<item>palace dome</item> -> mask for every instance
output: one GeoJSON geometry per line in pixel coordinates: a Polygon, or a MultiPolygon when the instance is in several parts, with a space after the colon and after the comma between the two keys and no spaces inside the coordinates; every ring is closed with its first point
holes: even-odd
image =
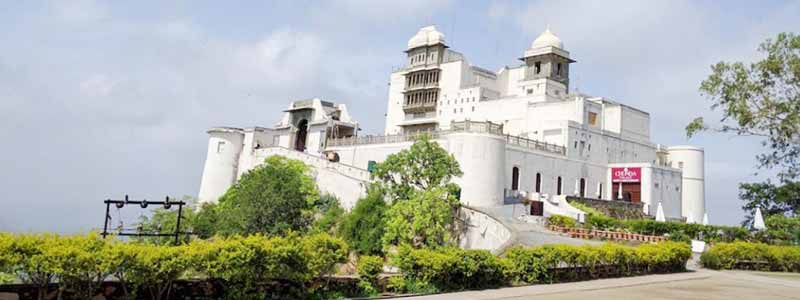
{"type": "Polygon", "coordinates": [[[420,29],[408,42],[408,49],[411,49],[423,46],[428,46],[438,44],[444,44],[444,34],[436,30],[435,26],[427,26],[420,29]]]}
{"type": "Polygon", "coordinates": [[[553,34],[548,28],[541,34],[535,39],[531,46],[532,49],[551,46],[558,48],[563,50],[564,48],[563,43],[560,38],[553,34]]]}

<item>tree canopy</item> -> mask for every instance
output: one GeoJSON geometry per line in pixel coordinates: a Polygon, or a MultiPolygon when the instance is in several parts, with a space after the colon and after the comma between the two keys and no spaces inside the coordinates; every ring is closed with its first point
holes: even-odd
{"type": "Polygon", "coordinates": [[[747,64],[740,62],[719,62],[711,67],[712,73],[701,83],[700,92],[712,101],[711,110],[721,110],[722,116],[717,124],[710,124],[700,117],[693,120],[686,128],[687,135],[691,137],[699,132],[707,130],[741,136],[759,137],[765,150],[756,156],[758,169],[775,169],[779,180],[777,184],[768,180],[762,183],[741,183],[739,196],[744,202],[743,209],[751,215],[743,222],[749,224],[756,207],[761,207],[768,214],[796,214],[800,208],[800,186],[797,181],[800,174],[800,36],[792,33],[781,33],[774,39],[767,39],[758,49],[766,56],[762,60],[747,64]]]}
{"type": "Polygon", "coordinates": [[[423,136],[409,148],[388,156],[386,160],[377,165],[374,175],[381,181],[392,200],[407,199],[411,197],[411,193],[415,190],[426,190],[449,185],[454,188],[450,183],[452,179],[463,174],[458,163],[453,156],[434,141],[430,140],[428,136],[423,136]]]}
{"type": "Polygon", "coordinates": [[[305,231],[313,220],[314,209],[320,196],[313,179],[309,176],[310,170],[303,162],[280,156],[271,156],[266,158],[264,163],[244,174],[241,179],[228,190],[220,199],[216,209],[216,225],[220,234],[251,234],[260,233],[270,235],[277,235],[284,234],[290,231],[305,231]]]}
{"type": "Polygon", "coordinates": [[[371,185],[366,196],[357,201],[354,208],[346,217],[342,223],[338,233],[346,240],[353,250],[363,255],[378,255],[382,254],[382,244],[381,240],[384,234],[385,228],[385,216],[387,208],[383,191],[378,185],[371,185]]]}
{"type": "Polygon", "coordinates": [[[711,67],[712,73],[701,83],[700,91],[712,101],[711,110],[721,109],[722,117],[717,124],[709,124],[702,118],[697,118],[686,127],[687,135],[691,137],[700,131],[708,130],[745,136],[761,137],[766,151],[757,156],[758,168],[779,168],[779,177],[786,180],[797,178],[800,173],[800,36],[790,33],[781,33],[774,39],[769,39],[760,45],[759,50],[767,56],[758,62],[747,64],[740,62],[719,62],[711,67]]]}

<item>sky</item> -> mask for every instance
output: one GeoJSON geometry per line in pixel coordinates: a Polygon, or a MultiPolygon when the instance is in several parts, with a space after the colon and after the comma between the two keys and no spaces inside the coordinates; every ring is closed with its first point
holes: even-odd
{"type": "MultiPolygon", "coordinates": [[[[696,115],[718,120],[720,113],[709,111],[710,102],[698,92],[699,83],[710,73],[710,65],[719,61],[754,61],[761,57],[756,46],[771,36],[800,28],[800,1],[447,1],[431,0],[377,1],[361,0],[303,1],[0,1],[0,141],[0,231],[76,233],[102,227],[106,198],[158,199],[197,195],[207,146],[207,129],[216,126],[274,126],[290,101],[315,97],[346,104],[366,133],[382,133],[390,71],[403,64],[406,42],[420,27],[433,24],[443,32],[450,48],[463,53],[471,64],[492,70],[519,63],[516,59],[547,26],[560,37],[576,62],[571,68],[572,86],[581,92],[606,97],[650,112],[652,141],[668,145],[690,144],[706,148],[706,204],[711,224],[737,224],[743,217],[737,186],[739,182],[760,181],[768,176],[756,169],[754,156],[762,150],[758,139],[705,134],[687,140],[684,128],[696,115]]],[[[116,223],[121,219],[130,224],[141,212],[113,212],[116,223]]]]}

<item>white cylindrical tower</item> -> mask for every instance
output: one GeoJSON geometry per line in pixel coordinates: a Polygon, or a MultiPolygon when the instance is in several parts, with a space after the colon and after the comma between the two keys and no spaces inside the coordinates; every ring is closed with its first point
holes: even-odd
{"type": "Polygon", "coordinates": [[[488,134],[470,133],[452,133],[447,136],[449,149],[459,163],[464,175],[454,181],[461,186],[461,203],[466,206],[475,207],[488,207],[504,205],[503,192],[505,181],[505,141],[502,137],[488,134]]]}
{"type": "Polygon", "coordinates": [[[198,199],[200,203],[204,203],[208,202],[215,203],[237,179],[237,170],[239,157],[243,146],[244,133],[243,129],[226,127],[218,127],[208,130],[209,138],[207,157],[203,171],[198,199]]]}
{"type": "Polygon", "coordinates": [[[668,148],[670,164],[673,168],[681,169],[682,173],[681,201],[682,207],[682,216],[690,219],[688,214],[692,215],[691,219],[696,220],[702,220],[705,213],[704,152],[702,148],[691,146],[674,146],[668,148]]]}

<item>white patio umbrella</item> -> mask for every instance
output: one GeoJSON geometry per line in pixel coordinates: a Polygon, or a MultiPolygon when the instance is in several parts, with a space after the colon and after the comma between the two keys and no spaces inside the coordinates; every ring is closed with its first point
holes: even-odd
{"type": "Polygon", "coordinates": [[[706,213],[704,213],[702,221],[702,225],[709,225],[708,218],[708,214],[706,213]]]}
{"type": "Polygon", "coordinates": [[[691,224],[695,223],[695,221],[693,217],[693,212],[689,211],[688,215],[687,216],[686,222],[687,224],[691,224]]]}
{"type": "Polygon", "coordinates": [[[658,205],[656,215],[656,221],[661,222],[666,222],[666,220],[661,202],[659,202],[658,205]]]}
{"type": "Polygon", "coordinates": [[[762,230],[766,229],[765,223],[760,209],[761,208],[757,207],[754,218],[753,227],[753,229],[758,230],[762,230]]]}

